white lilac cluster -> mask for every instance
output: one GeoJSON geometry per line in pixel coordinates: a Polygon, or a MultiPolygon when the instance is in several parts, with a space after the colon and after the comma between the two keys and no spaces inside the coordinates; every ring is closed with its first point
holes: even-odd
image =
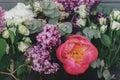
{"type": "Polygon", "coordinates": [[[5,12],[5,18],[8,25],[12,24],[16,24],[17,25],[21,23],[26,21],[27,20],[32,20],[34,16],[34,15],[29,4],[27,7],[24,3],[18,3],[15,7],[10,10],[5,12]]]}

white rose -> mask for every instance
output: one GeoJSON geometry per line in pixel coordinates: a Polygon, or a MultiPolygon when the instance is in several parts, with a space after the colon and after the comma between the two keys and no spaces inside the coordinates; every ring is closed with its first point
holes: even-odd
{"type": "Polygon", "coordinates": [[[78,8],[78,12],[81,18],[86,18],[88,13],[87,14],[87,9],[86,5],[80,5],[78,8]]]}
{"type": "Polygon", "coordinates": [[[80,27],[85,27],[86,23],[86,19],[79,19],[76,24],[80,27]]]}
{"type": "Polygon", "coordinates": [[[120,11],[118,10],[113,10],[110,15],[110,18],[111,20],[116,19],[116,21],[119,15],[120,15],[120,11]]]}
{"type": "Polygon", "coordinates": [[[120,23],[116,21],[112,21],[114,22],[111,22],[111,29],[114,30],[119,30],[120,28],[120,23]]]}
{"type": "Polygon", "coordinates": [[[8,37],[9,39],[9,32],[10,31],[7,30],[3,31],[2,36],[2,37],[7,39],[8,37]]]}
{"type": "Polygon", "coordinates": [[[30,34],[29,29],[28,29],[23,25],[19,25],[18,28],[19,33],[26,36],[30,34]]]}
{"type": "Polygon", "coordinates": [[[18,50],[22,52],[24,52],[29,48],[29,44],[28,44],[24,42],[19,42],[18,45],[18,50]]]}
{"type": "Polygon", "coordinates": [[[106,18],[102,17],[103,18],[99,18],[99,21],[100,25],[106,25],[106,18]]]}
{"type": "Polygon", "coordinates": [[[100,32],[103,33],[105,33],[107,29],[107,25],[102,25],[100,28],[100,32]]]}

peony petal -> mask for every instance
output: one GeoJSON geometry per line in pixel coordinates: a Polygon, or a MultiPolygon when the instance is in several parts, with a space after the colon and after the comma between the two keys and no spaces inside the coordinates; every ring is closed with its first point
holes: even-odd
{"type": "Polygon", "coordinates": [[[63,54],[64,44],[63,44],[59,46],[56,52],[56,55],[59,61],[60,60],[62,63],[63,61],[63,57],[62,56],[63,54]]]}
{"type": "Polygon", "coordinates": [[[74,75],[82,74],[83,73],[88,69],[89,65],[90,64],[83,64],[85,65],[81,64],[83,65],[73,62],[75,61],[71,59],[68,59],[64,64],[64,68],[67,73],[74,75]]]}

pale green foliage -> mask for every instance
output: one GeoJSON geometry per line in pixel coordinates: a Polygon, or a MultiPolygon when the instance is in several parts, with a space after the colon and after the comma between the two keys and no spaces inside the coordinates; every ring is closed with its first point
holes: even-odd
{"type": "Polygon", "coordinates": [[[70,22],[67,22],[63,23],[59,23],[58,26],[59,29],[62,36],[63,35],[70,34],[72,31],[72,24],[70,22]]]}
{"type": "Polygon", "coordinates": [[[95,38],[100,38],[101,36],[99,31],[98,30],[94,30],[90,28],[87,27],[83,29],[83,34],[90,40],[93,38],[97,39],[95,38]]]}
{"type": "Polygon", "coordinates": [[[28,21],[25,22],[26,27],[29,29],[31,34],[34,33],[41,31],[46,22],[44,21],[42,21],[35,19],[34,20],[28,21]]]}
{"type": "Polygon", "coordinates": [[[40,1],[40,4],[43,9],[43,12],[45,15],[46,16],[50,19],[47,21],[51,24],[56,24],[58,22],[59,16],[60,15],[59,10],[55,7],[55,3],[52,1],[46,1],[48,2],[44,1],[40,1]]]}

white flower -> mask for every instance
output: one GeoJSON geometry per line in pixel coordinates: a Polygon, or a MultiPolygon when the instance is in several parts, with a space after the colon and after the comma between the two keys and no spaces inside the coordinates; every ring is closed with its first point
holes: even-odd
{"type": "Polygon", "coordinates": [[[24,52],[28,49],[30,45],[24,42],[19,42],[18,45],[18,50],[22,52],[24,52]]]}
{"type": "Polygon", "coordinates": [[[110,19],[112,20],[116,19],[114,20],[118,20],[120,17],[118,19],[119,14],[120,16],[120,11],[118,10],[113,10],[110,15],[110,19]]]}
{"type": "Polygon", "coordinates": [[[86,23],[86,19],[79,19],[76,24],[80,27],[85,27],[86,23]]]}
{"type": "Polygon", "coordinates": [[[32,8],[28,5],[27,7],[24,3],[18,3],[15,7],[10,10],[5,12],[5,18],[7,22],[7,23],[11,24],[15,23],[13,24],[19,24],[25,21],[26,20],[32,20],[34,16],[34,15],[31,9],[29,8],[32,8]]]}
{"type": "Polygon", "coordinates": [[[78,8],[78,12],[81,18],[86,18],[88,14],[87,12],[87,8],[86,5],[80,5],[78,8]]]}
{"type": "Polygon", "coordinates": [[[119,30],[120,28],[120,23],[116,21],[113,21],[111,24],[111,29],[114,30],[119,30]]]}
{"type": "Polygon", "coordinates": [[[100,32],[103,33],[105,33],[107,29],[107,25],[102,25],[100,28],[100,32]]]}
{"type": "Polygon", "coordinates": [[[18,28],[19,33],[26,36],[30,34],[29,28],[28,30],[24,25],[19,25],[18,28]]]}
{"type": "Polygon", "coordinates": [[[102,17],[103,18],[99,18],[99,21],[100,25],[106,25],[106,18],[102,17]]]}
{"type": "Polygon", "coordinates": [[[9,31],[6,29],[4,32],[3,30],[2,37],[6,39],[9,38],[9,31]]]}
{"type": "Polygon", "coordinates": [[[31,37],[25,37],[23,38],[24,42],[28,43],[32,43],[31,39],[29,38],[31,37]]]}

